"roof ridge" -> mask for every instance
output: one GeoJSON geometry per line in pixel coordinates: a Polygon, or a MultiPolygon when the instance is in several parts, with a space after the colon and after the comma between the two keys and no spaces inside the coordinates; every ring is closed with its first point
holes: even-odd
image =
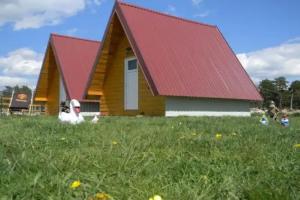
{"type": "Polygon", "coordinates": [[[82,38],[71,36],[54,33],[51,33],[51,36],[55,36],[67,38],[76,40],[89,41],[87,42],[101,43],[101,41],[97,40],[88,39],[84,38],[82,38]]]}
{"type": "Polygon", "coordinates": [[[197,25],[202,25],[214,28],[218,27],[215,25],[208,24],[201,22],[195,21],[181,17],[176,16],[168,14],[151,9],[142,7],[136,5],[123,2],[124,1],[117,0],[117,3],[127,6],[128,6],[142,10],[154,13],[155,14],[161,15],[163,16],[172,18],[180,21],[184,21],[190,23],[199,24],[197,25]]]}

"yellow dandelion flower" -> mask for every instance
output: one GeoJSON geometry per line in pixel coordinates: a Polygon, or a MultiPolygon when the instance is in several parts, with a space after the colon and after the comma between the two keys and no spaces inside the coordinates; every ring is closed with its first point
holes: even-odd
{"type": "Polygon", "coordinates": [[[162,197],[158,195],[155,195],[153,198],[153,200],[162,200],[162,197]]]}
{"type": "Polygon", "coordinates": [[[300,144],[296,144],[295,143],[294,148],[300,148],[300,144]]]}
{"type": "Polygon", "coordinates": [[[149,200],[163,200],[161,196],[157,195],[153,195],[155,196],[149,198],[149,200]]]}
{"type": "Polygon", "coordinates": [[[194,131],[194,133],[192,133],[192,136],[196,136],[197,135],[194,131]]]}
{"type": "Polygon", "coordinates": [[[112,141],[113,146],[114,145],[117,145],[119,143],[116,141],[112,141]]]}
{"type": "Polygon", "coordinates": [[[200,175],[200,180],[204,181],[205,185],[208,181],[208,176],[206,175],[202,175],[201,177],[200,175]]]}
{"type": "Polygon", "coordinates": [[[219,140],[220,139],[222,138],[222,134],[219,134],[219,133],[215,135],[215,138],[219,140]]]}
{"type": "Polygon", "coordinates": [[[200,177],[202,178],[200,179],[207,180],[208,180],[208,176],[204,175],[200,177]]]}
{"type": "Polygon", "coordinates": [[[99,193],[96,194],[96,199],[99,200],[107,200],[111,199],[111,196],[103,192],[99,193]]]}
{"type": "Polygon", "coordinates": [[[81,184],[81,183],[78,179],[77,181],[73,181],[71,185],[70,184],[70,188],[74,189],[78,188],[81,184]]]}

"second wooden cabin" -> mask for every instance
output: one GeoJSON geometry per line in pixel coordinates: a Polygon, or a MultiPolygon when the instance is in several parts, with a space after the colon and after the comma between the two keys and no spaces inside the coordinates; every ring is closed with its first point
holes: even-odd
{"type": "Polygon", "coordinates": [[[34,101],[37,103],[44,104],[47,109],[47,114],[52,115],[57,115],[59,111],[61,103],[70,101],[72,99],[78,99],[81,103],[81,109],[84,115],[93,115],[99,113],[99,99],[91,98],[88,95],[85,99],[85,88],[95,60],[98,51],[100,46],[100,42],[96,41],[72,37],[54,34],[51,34],[40,73],[34,96],[34,101]]]}
{"type": "Polygon", "coordinates": [[[255,86],[216,26],[209,25],[183,19],[117,1],[110,18],[94,68],[90,76],[86,91],[87,96],[100,98],[101,115],[111,115],[126,116],[142,114],[154,116],[222,116],[226,115],[235,116],[250,116],[250,106],[252,102],[261,101],[261,97],[255,86]]]}

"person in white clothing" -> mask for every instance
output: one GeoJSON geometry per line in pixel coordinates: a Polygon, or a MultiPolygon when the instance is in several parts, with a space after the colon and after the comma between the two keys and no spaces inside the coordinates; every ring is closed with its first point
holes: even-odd
{"type": "Polygon", "coordinates": [[[62,111],[60,112],[58,117],[60,121],[64,123],[77,124],[84,122],[84,119],[80,112],[80,103],[76,99],[72,99],[70,103],[70,112],[68,113],[62,111]]]}

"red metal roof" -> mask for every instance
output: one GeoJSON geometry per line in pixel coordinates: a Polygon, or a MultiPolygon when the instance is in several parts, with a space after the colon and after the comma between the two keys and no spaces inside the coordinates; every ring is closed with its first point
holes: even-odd
{"type": "Polygon", "coordinates": [[[117,1],[116,12],[118,15],[141,66],[148,82],[154,94],[166,96],[175,96],[213,98],[251,100],[258,101],[262,99],[257,89],[220,32],[216,26],[209,25],[183,19],[117,1]]]}
{"type": "Polygon", "coordinates": [[[55,34],[51,34],[51,38],[50,41],[53,48],[54,54],[65,85],[66,92],[71,100],[72,99],[82,100],[84,95],[86,85],[91,71],[96,58],[97,52],[100,46],[100,42],[91,40],[59,35],[55,34]]]}

